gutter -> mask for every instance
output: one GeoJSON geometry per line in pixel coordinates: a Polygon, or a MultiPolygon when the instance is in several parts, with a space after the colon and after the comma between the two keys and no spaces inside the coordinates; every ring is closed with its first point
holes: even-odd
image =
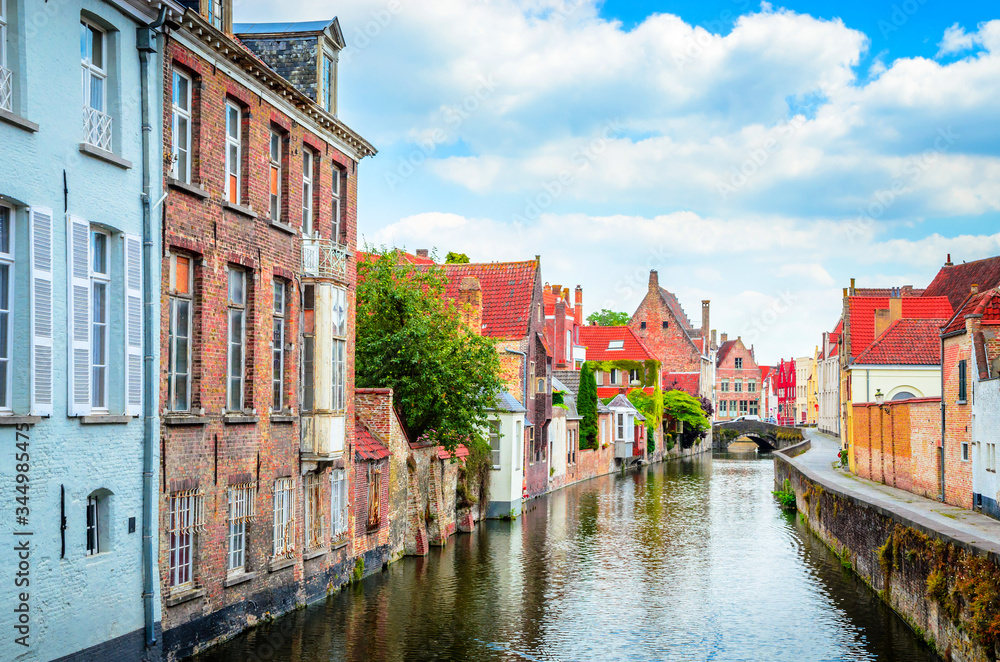
{"type": "Polygon", "coordinates": [[[143,252],[142,260],[143,280],[143,425],[142,520],[142,559],[145,644],[147,648],[156,646],[154,590],[154,577],[158,577],[156,560],[153,553],[153,525],[158,504],[154,501],[153,488],[154,460],[154,436],[156,417],[154,383],[156,376],[153,369],[155,358],[152,352],[154,345],[153,327],[154,311],[153,283],[153,251],[151,187],[152,129],[149,98],[149,83],[150,75],[149,56],[157,52],[157,37],[167,18],[168,8],[165,4],[160,6],[158,18],[151,24],[137,28],[137,45],[140,63],[142,156],[142,230],[143,252]]]}

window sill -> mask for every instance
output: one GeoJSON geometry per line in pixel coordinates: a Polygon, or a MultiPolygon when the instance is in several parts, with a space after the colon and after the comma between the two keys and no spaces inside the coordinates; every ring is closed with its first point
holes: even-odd
{"type": "Polygon", "coordinates": [[[956,405],[967,405],[969,401],[965,400],[958,400],[957,402],[956,400],[956,405]]]}
{"type": "Polygon", "coordinates": [[[256,572],[242,572],[236,573],[227,576],[222,585],[226,588],[232,587],[252,580],[257,576],[256,572]]]}
{"type": "Polygon", "coordinates": [[[79,420],[81,424],[86,425],[117,424],[127,424],[133,420],[133,417],[129,416],[115,416],[102,414],[100,415],[80,416],[79,420]]]}
{"type": "Polygon", "coordinates": [[[329,552],[329,550],[321,548],[316,549],[303,553],[303,560],[308,561],[326,556],[329,552]]]}
{"type": "Polygon", "coordinates": [[[42,419],[40,416],[24,416],[4,415],[0,415],[0,426],[34,425],[40,423],[42,419]]]}
{"type": "Polygon", "coordinates": [[[331,551],[334,551],[342,549],[346,547],[349,541],[345,538],[338,541],[334,541],[331,547],[331,551]]]}
{"type": "Polygon", "coordinates": [[[179,414],[169,414],[162,417],[162,424],[169,426],[185,426],[204,425],[209,422],[208,417],[179,414]]]}
{"type": "Polygon", "coordinates": [[[167,183],[169,187],[186,193],[202,200],[207,199],[210,195],[201,187],[196,185],[190,184],[168,177],[167,179],[167,183]]]}
{"type": "Polygon", "coordinates": [[[297,235],[297,230],[290,225],[277,221],[271,220],[270,223],[271,226],[283,232],[292,235],[297,235]]]}
{"type": "Polygon", "coordinates": [[[268,571],[271,573],[275,572],[294,566],[296,561],[294,557],[288,558],[278,558],[270,560],[268,567],[268,571]]]}
{"type": "Polygon", "coordinates": [[[273,423],[293,423],[297,421],[298,417],[294,415],[280,414],[272,414],[270,417],[270,421],[273,423]]]}
{"type": "Polygon", "coordinates": [[[236,414],[226,414],[228,415],[223,415],[222,420],[224,424],[255,424],[259,422],[259,416],[236,414]]]}
{"type": "Polygon", "coordinates": [[[113,153],[94,146],[87,143],[80,143],[79,148],[80,152],[87,155],[127,170],[132,168],[132,163],[118,156],[113,153]]]}
{"type": "Polygon", "coordinates": [[[39,125],[6,110],[0,109],[0,120],[32,133],[39,131],[39,125]]]}
{"type": "Polygon", "coordinates": [[[207,592],[203,589],[193,589],[187,589],[175,594],[171,591],[171,595],[166,598],[165,602],[167,607],[171,607],[204,597],[207,592]]]}
{"type": "Polygon", "coordinates": [[[252,219],[257,219],[258,217],[257,213],[247,207],[226,201],[222,201],[222,207],[229,210],[252,219]]]}

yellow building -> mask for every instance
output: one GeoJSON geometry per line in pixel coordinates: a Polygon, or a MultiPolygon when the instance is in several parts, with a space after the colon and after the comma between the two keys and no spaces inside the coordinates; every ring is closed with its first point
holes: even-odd
{"type": "Polygon", "coordinates": [[[814,356],[810,364],[810,373],[807,382],[807,391],[806,422],[810,425],[818,425],[818,393],[819,389],[818,374],[818,360],[819,350],[817,346],[814,353],[814,356]]]}

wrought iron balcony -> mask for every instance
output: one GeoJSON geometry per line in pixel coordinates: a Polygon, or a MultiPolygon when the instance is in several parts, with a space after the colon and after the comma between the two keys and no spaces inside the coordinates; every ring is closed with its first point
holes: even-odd
{"type": "Polygon", "coordinates": [[[112,148],[112,117],[89,106],[85,106],[83,110],[84,134],[84,142],[100,149],[110,152],[112,148]]]}
{"type": "Polygon", "coordinates": [[[12,111],[12,73],[10,70],[0,66],[0,109],[8,111],[12,111]]]}
{"type": "Polygon", "coordinates": [[[341,245],[331,239],[304,238],[302,246],[302,267],[304,275],[323,278],[335,278],[343,280],[347,280],[347,264],[349,252],[346,246],[341,245]]]}

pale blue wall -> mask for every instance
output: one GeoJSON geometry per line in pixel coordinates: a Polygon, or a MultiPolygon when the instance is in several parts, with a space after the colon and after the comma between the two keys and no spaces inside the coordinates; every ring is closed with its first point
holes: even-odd
{"type": "MultiPolygon", "coordinates": [[[[48,207],[54,211],[54,414],[30,428],[30,529],[32,536],[30,588],[14,589],[13,580],[17,562],[11,543],[15,514],[15,428],[0,425],[0,619],[0,659],[50,660],[143,629],[141,542],[142,512],[142,418],[118,425],[87,425],[67,416],[66,247],[63,176],[66,172],[69,213],[122,232],[142,235],[141,187],[142,183],[139,58],[135,43],[137,21],[112,4],[98,0],[7,0],[18,25],[10,41],[20,87],[13,112],[40,127],[33,133],[0,121],[0,195],[26,205],[48,207]],[[133,164],[127,170],[81,153],[82,121],[80,26],[81,11],[118,29],[109,45],[110,72],[108,105],[115,122],[114,153],[133,164]],[[87,496],[101,487],[113,493],[110,503],[110,551],[94,557],[85,557],[85,508],[87,496]],[[16,594],[23,589],[30,593],[31,621],[30,649],[12,643],[16,594]],[[66,558],[60,559],[60,486],[66,486],[66,558]],[[129,517],[136,518],[136,532],[128,533],[129,517]]],[[[15,289],[14,404],[16,416],[28,414],[29,361],[27,212],[17,208],[15,289]]],[[[150,57],[153,203],[162,196],[162,62],[156,53],[150,57]]],[[[112,319],[111,414],[124,413],[122,320],[123,305],[120,278],[111,301],[112,319]]],[[[154,301],[158,303],[160,210],[153,211],[154,301]]],[[[111,263],[120,275],[122,244],[116,237],[111,263]]],[[[159,578],[154,581],[156,618],[159,622],[159,578]]],[[[159,329],[158,304],[149,323],[159,329]]],[[[159,374],[158,359],[154,364],[154,376],[159,374]]]]}

